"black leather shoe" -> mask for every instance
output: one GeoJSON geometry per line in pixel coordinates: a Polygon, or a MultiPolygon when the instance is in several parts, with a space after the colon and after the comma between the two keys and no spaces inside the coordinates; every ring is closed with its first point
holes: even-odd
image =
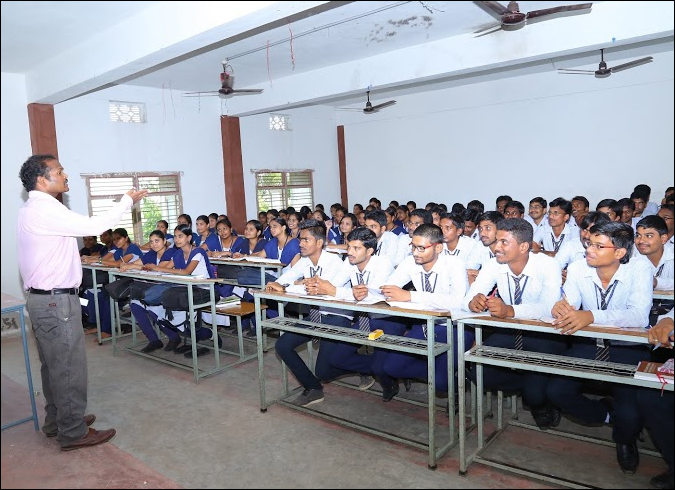
{"type": "Polygon", "coordinates": [[[181,340],[180,338],[176,338],[168,341],[166,347],[165,345],[164,350],[168,352],[173,350],[177,348],[180,344],[181,340]]]}
{"type": "Polygon", "coordinates": [[[141,350],[142,353],[148,353],[154,351],[163,347],[164,345],[162,341],[158,340],[150,342],[149,342],[147,346],[142,349],[141,350]]]}
{"type": "Polygon", "coordinates": [[[391,387],[384,387],[383,385],[383,400],[384,402],[388,402],[392,400],[399,392],[399,386],[398,379],[397,381],[396,379],[391,387]]]}
{"type": "MultiPolygon", "coordinates": [[[[211,350],[205,347],[198,347],[196,353],[198,358],[199,357],[208,354],[211,350]]],[[[192,357],[192,349],[190,348],[189,350],[184,353],[184,356],[189,358],[192,357]]]]}
{"type": "Polygon", "coordinates": [[[616,444],[617,458],[620,467],[625,474],[630,475],[634,474],[639,464],[639,454],[637,444],[638,443],[634,442],[630,444],[616,444]]]}
{"type": "Polygon", "coordinates": [[[183,354],[191,350],[191,345],[189,344],[184,344],[180,346],[173,349],[173,352],[177,354],[183,354]]]}
{"type": "Polygon", "coordinates": [[[530,410],[537,427],[541,430],[547,430],[558,426],[561,419],[561,412],[556,408],[545,406],[546,407],[534,408],[530,410]]]}
{"type": "Polygon", "coordinates": [[[674,489],[674,480],[673,473],[665,472],[665,473],[658,475],[654,477],[650,480],[650,484],[655,488],[660,489],[674,489]]]}

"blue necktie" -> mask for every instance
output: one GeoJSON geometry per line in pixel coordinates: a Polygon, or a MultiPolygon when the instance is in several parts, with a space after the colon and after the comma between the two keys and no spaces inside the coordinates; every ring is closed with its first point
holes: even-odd
{"type": "MultiPolygon", "coordinates": [[[[609,345],[605,339],[597,339],[596,345],[596,349],[595,360],[604,362],[609,361],[609,345]]],[[[616,285],[616,280],[603,292],[596,284],[596,288],[600,293],[600,306],[601,310],[606,310],[611,299],[611,294],[616,285]]]]}
{"type": "MultiPolygon", "coordinates": [[[[370,319],[367,312],[360,312],[357,314],[358,320],[359,330],[366,332],[371,332],[370,319]]],[[[364,274],[357,271],[357,276],[358,284],[364,284],[364,277],[363,279],[364,274]]]]}
{"type": "MultiPolygon", "coordinates": [[[[321,315],[319,307],[313,306],[310,307],[309,318],[311,322],[317,323],[321,323],[321,315]]],[[[321,267],[313,268],[315,267],[310,267],[310,277],[314,277],[321,274],[321,267]]]]}
{"type": "MultiPolygon", "coordinates": [[[[520,281],[524,276],[522,275],[517,277],[512,275],[515,287],[514,298],[514,305],[520,305],[522,301],[522,294],[523,292],[520,286],[520,281]]],[[[523,350],[523,339],[522,330],[519,329],[515,331],[514,345],[516,350],[523,350]]]]}

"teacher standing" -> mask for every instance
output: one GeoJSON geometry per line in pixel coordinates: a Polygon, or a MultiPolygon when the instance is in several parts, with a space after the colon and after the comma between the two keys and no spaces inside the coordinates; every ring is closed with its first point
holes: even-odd
{"type": "Polygon", "coordinates": [[[82,279],[82,270],[76,237],[96,235],[115,226],[132,205],[147,195],[147,191],[130,190],[104,215],[94,217],[84,216],[71,211],[55,198],[69,190],[68,177],[59,161],[52,155],[33,155],[24,162],[19,175],[29,198],[19,212],[17,229],[19,269],[28,294],[26,306],[36,338],[41,367],[43,390],[46,402],[46,418],[42,429],[47,437],[56,437],[63,452],[108,442],[115,434],[115,429],[97,430],[89,427],[96,418],[94,414],[84,415],[87,404],[87,364],[78,290],[82,279]]]}

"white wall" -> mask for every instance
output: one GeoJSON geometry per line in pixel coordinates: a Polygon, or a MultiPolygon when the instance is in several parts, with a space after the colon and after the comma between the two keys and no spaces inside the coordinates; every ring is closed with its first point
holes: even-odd
{"type": "Polygon", "coordinates": [[[386,205],[392,198],[405,202],[411,199],[421,206],[430,201],[452,203],[479,199],[491,210],[498,195],[507,193],[527,206],[530,199],[540,195],[549,200],[558,197],[587,196],[593,208],[600,199],[628,197],[636,183],[646,183],[652,187],[652,200],[659,203],[667,186],[673,186],[673,50],[655,55],[654,63],[614,74],[605,80],[589,76],[560,75],[553,70],[398,97],[397,104],[376,114],[338,112],[339,124],[345,124],[347,171],[350,204],[357,202],[365,204],[374,194],[386,205]]]}
{"type": "Polygon", "coordinates": [[[176,92],[131,86],[120,86],[55,105],[55,116],[60,160],[69,175],[70,190],[67,203],[75,212],[87,213],[87,197],[84,179],[79,176],[86,173],[145,171],[180,171],[184,211],[195,219],[199,214],[226,213],[220,126],[220,105],[211,99],[206,99],[200,104],[187,101],[176,92]],[[146,103],[147,124],[114,123],[109,121],[108,110],[109,99],[146,103]]]}
{"type": "Polygon", "coordinates": [[[340,187],[337,151],[337,134],[334,110],[329,107],[322,106],[296,109],[284,113],[290,115],[292,131],[275,131],[269,129],[269,114],[263,114],[241,118],[240,123],[247,215],[251,220],[257,216],[257,205],[255,195],[255,177],[252,171],[270,169],[298,170],[313,169],[314,203],[323,203],[327,210],[334,202],[340,202],[340,187]]]}
{"type": "Polygon", "coordinates": [[[6,218],[3,235],[5,245],[1,255],[2,279],[2,292],[18,297],[23,298],[23,286],[17,266],[16,233],[16,219],[19,209],[25,201],[27,195],[18,176],[21,165],[31,154],[31,148],[28,122],[27,101],[24,75],[1,73],[1,130],[0,134],[1,150],[1,159],[2,189],[1,197],[3,214],[6,218]]]}

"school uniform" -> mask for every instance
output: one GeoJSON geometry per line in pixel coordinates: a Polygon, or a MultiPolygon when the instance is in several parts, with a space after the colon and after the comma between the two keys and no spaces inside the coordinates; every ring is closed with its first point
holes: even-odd
{"type": "MultiPolygon", "coordinates": [[[[291,262],[300,251],[299,242],[297,239],[289,239],[283,248],[279,248],[279,243],[278,238],[272,238],[272,240],[267,242],[264,248],[267,259],[274,260],[278,260],[287,267],[282,270],[282,273],[288,269],[291,262]]],[[[237,280],[240,285],[247,285],[258,284],[260,280],[260,272],[258,268],[244,267],[237,275],[237,280]]],[[[265,283],[274,281],[278,278],[278,273],[271,271],[265,273],[265,283]]]]}
{"type": "MultiPolygon", "coordinates": [[[[568,267],[567,278],[563,287],[568,303],[575,308],[592,312],[594,318],[593,323],[624,328],[644,327],[648,325],[650,308],[652,304],[652,268],[647,260],[631,260],[626,264],[621,264],[605,290],[595,269],[587,265],[586,261],[576,261],[568,267]]],[[[607,418],[607,406],[597,400],[588,398],[582,394],[583,380],[575,378],[559,377],[552,379],[547,388],[547,397],[563,411],[588,424],[602,424],[607,418]]],[[[649,352],[644,346],[626,342],[572,337],[572,345],[562,355],[634,365],[648,358],[649,352]],[[603,345],[609,346],[608,350],[603,349],[603,345]]],[[[636,387],[611,384],[611,390],[615,401],[613,427],[613,440],[619,444],[632,444],[641,428],[641,422],[636,403],[636,387]]]]}
{"type": "Polygon", "coordinates": [[[391,232],[385,231],[382,235],[378,240],[377,246],[375,251],[374,256],[383,256],[388,258],[393,264],[396,262],[398,251],[398,236],[391,232]]]}
{"type": "Polygon", "coordinates": [[[264,239],[259,239],[254,247],[251,251],[249,239],[242,238],[241,241],[237,240],[234,246],[229,250],[233,253],[240,253],[244,255],[250,255],[262,251],[265,247],[268,242],[264,239]]]}
{"type": "Polygon", "coordinates": [[[572,240],[568,241],[566,240],[562,245],[554,257],[554,258],[559,264],[562,269],[566,269],[571,263],[581,259],[585,259],[586,254],[586,250],[580,240],[572,240]]]}
{"type": "Polygon", "coordinates": [[[487,265],[494,260],[495,256],[490,246],[484,246],[481,242],[475,246],[467,258],[466,263],[467,269],[472,269],[477,270],[481,269],[487,265]]]}
{"type": "Polygon", "coordinates": [[[336,228],[331,228],[328,232],[328,243],[336,244],[337,245],[341,245],[345,243],[345,238],[342,233],[339,229],[339,226],[336,230],[336,228]]]}
{"type": "MultiPolygon", "coordinates": [[[[416,264],[412,255],[406,258],[388,279],[388,283],[401,287],[412,281],[415,291],[410,291],[411,303],[427,305],[434,308],[448,310],[459,307],[468,287],[468,282],[465,265],[456,257],[440,254],[429,272],[425,271],[422,265],[416,264]]],[[[389,351],[382,366],[373,365],[373,369],[384,387],[393,385],[393,378],[428,378],[427,358],[411,354],[389,351]]],[[[448,391],[447,368],[447,353],[435,358],[436,374],[436,388],[441,391],[448,391]]],[[[422,325],[413,325],[406,337],[418,339],[427,339],[426,323],[422,325]]],[[[445,323],[436,323],[434,326],[435,342],[447,343],[447,327],[445,323]]],[[[472,345],[474,337],[472,331],[466,330],[465,335],[466,345],[472,345]]],[[[457,356],[455,351],[455,368],[457,361],[457,356]]],[[[378,321],[372,322],[376,326],[378,321]]]]}
{"type": "Polygon", "coordinates": [[[646,205],[641,217],[644,217],[657,214],[659,209],[659,205],[654,202],[648,202],[646,205]]]}
{"type": "Polygon", "coordinates": [[[266,240],[269,241],[272,239],[271,230],[269,226],[266,226],[266,227],[263,231],[262,237],[266,240]]]}
{"type": "MultiPolygon", "coordinates": [[[[322,390],[321,380],[328,380],[337,370],[330,364],[331,354],[337,342],[326,339],[321,339],[321,347],[316,359],[315,376],[296,351],[297,347],[312,340],[312,336],[286,332],[276,342],[275,349],[278,354],[305,389],[313,389],[322,390]]],[[[303,285],[292,285],[297,280],[317,276],[330,282],[337,287],[345,286],[349,281],[349,274],[343,268],[344,263],[337,255],[322,251],[316,266],[306,257],[301,258],[296,264],[278,278],[276,282],[285,286],[289,292],[301,292],[305,290],[303,285]]],[[[323,307],[319,309],[310,308],[310,320],[337,326],[347,327],[351,326],[352,315],[346,315],[344,310],[323,307]]],[[[268,310],[268,317],[272,317],[276,313],[268,310]]]]}
{"type": "Polygon", "coordinates": [[[540,244],[545,251],[557,253],[565,241],[579,241],[579,229],[574,227],[567,222],[559,236],[556,236],[549,224],[536,229],[533,237],[533,241],[540,244]]]}
{"type": "MultiPolygon", "coordinates": [[[[499,297],[508,305],[512,306],[516,319],[530,319],[537,320],[551,315],[551,309],[560,298],[561,273],[559,265],[554,259],[543,254],[530,253],[526,264],[520,276],[514,276],[508,264],[500,264],[494,259],[482,268],[463,301],[462,306],[463,311],[470,311],[469,304],[478,293],[488,295],[496,285],[499,297]]],[[[506,368],[485,366],[483,370],[484,383],[486,387],[512,392],[521,392],[525,404],[534,410],[546,406],[545,389],[549,379],[549,375],[528,371],[518,371],[506,368]]],[[[565,340],[556,336],[519,330],[497,329],[484,343],[483,345],[520,350],[556,354],[562,353],[566,347],[565,340]]]]}
{"type": "MultiPolygon", "coordinates": [[[[224,252],[233,252],[238,249],[241,249],[243,241],[248,241],[241,237],[232,235],[231,237],[223,242],[221,238],[217,235],[217,242],[213,251],[224,252]]],[[[233,265],[217,264],[217,272],[218,278],[225,279],[236,279],[238,274],[244,269],[240,266],[233,265]]],[[[228,296],[231,294],[231,290],[228,295],[225,291],[224,296],[228,296]]]]}
{"type": "MultiPolygon", "coordinates": [[[[356,265],[352,265],[347,261],[343,262],[345,271],[348,275],[350,280],[346,285],[337,288],[336,299],[354,301],[352,287],[361,284],[366,284],[370,290],[379,290],[381,286],[388,284],[389,277],[394,271],[394,267],[386,257],[372,256],[361,272],[356,265]]],[[[335,368],[343,372],[367,374],[374,374],[372,365],[382,366],[386,357],[387,351],[382,349],[375,349],[373,355],[359,355],[357,352],[361,346],[344,342],[338,342],[333,351],[329,363],[335,368]]],[[[355,330],[373,331],[380,327],[387,335],[402,335],[405,330],[405,326],[381,319],[382,315],[371,316],[365,313],[355,313],[356,319],[352,326],[355,330]]],[[[370,291],[366,300],[373,297],[370,291]]]]}
{"type": "Polygon", "coordinates": [[[82,256],[90,256],[94,253],[99,253],[99,255],[101,251],[104,247],[104,245],[99,243],[96,243],[91,249],[84,247],[79,250],[79,255],[82,256]]]}
{"type": "MultiPolygon", "coordinates": [[[[667,291],[672,291],[674,288],[674,259],[672,250],[664,247],[664,251],[657,265],[655,267],[647,257],[643,256],[647,261],[651,267],[652,273],[657,282],[654,290],[667,291]]],[[[674,304],[672,300],[654,299],[650,313],[650,325],[654,325],[660,315],[662,315],[673,309],[674,304]]],[[[667,356],[672,358],[672,352],[667,356]]],[[[662,355],[662,352],[657,353],[662,355]]]]}
{"type": "Polygon", "coordinates": [[[394,234],[398,236],[404,233],[407,233],[407,231],[401,226],[396,225],[393,229],[389,230],[389,232],[394,234]]]}
{"type": "MultiPolygon", "coordinates": [[[[545,214],[538,224],[536,223],[532,217],[529,214],[523,217],[524,220],[531,224],[533,231],[535,231],[546,226],[549,226],[548,216],[545,214]]],[[[571,218],[569,223],[567,223],[571,225],[574,221],[574,218],[571,218]]]]}
{"type": "Polygon", "coordinates": [[[199,247],[206,242],[207,250],[211,251],[215,250],[219,242],[219,238],[217,234],[213,233],[209,233],[206,238],[202,240],[201,235],[195,234],[193,235],[194,241],[194,246],[199,247]]]}
{"type": "Polygon", "coordinates": [[[407,257],[412,255],[412,251],[411,247],[412,237],[408,234],[402,234],[398,236],[397,250],[395,258],[393,262],[392,262],[395,267],[403,261],[407,257]]]}
{"type": "Polygon", "coordinates": [[[455,250],[450,251],[446,242],[444,245],[443,254],[450,256],[454,256],[458,258],[467,266],[469,258],[474,248],[478,246],[482,246],[482,244],[478,244],[476,241],[464,236],[460,236],[457,244],[454,249],[455,250]]]}

